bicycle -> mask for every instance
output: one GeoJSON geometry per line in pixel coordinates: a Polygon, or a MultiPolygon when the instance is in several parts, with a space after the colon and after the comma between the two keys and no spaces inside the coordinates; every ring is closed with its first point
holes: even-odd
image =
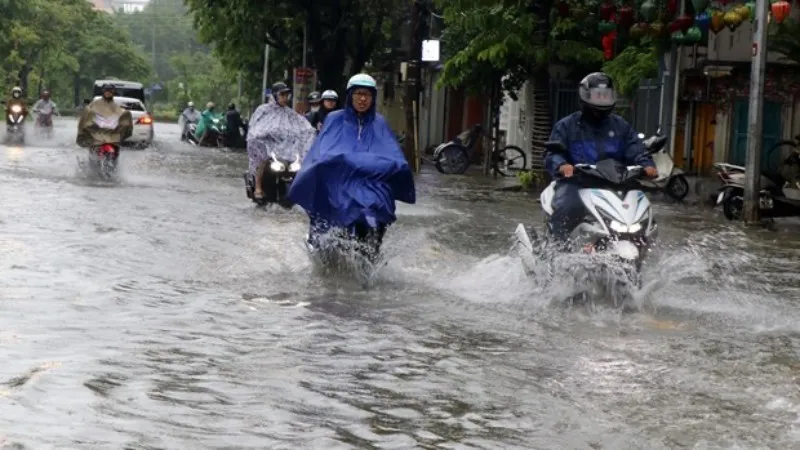
{"type": "MultiPolygon", "coordinates": [[[[441,174],[455,174],[459,175],[465,173],[471,163],[470,158],[481,136],[487,136],[483,131],[482,125],[476,124],[471,129],[464,132],[452,140],[441,144],[434,150],[433,161],[436,168],[441,174]]],[[[508,145],[491,152],[491,167],[494,173],[507,177],[513,177],[519,172],[525,170],[527,163],[526,153],[520,147],[513,145],[508,145]]],[[[499,137],[488,136],[492,144],[499,143],[499,137]]]]}

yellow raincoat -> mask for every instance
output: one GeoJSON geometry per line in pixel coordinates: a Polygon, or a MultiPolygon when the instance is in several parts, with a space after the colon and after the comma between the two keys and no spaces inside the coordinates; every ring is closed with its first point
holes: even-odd
{"type": "Polygon", "coordinates": [[[133,127],[133,121],[130,111],[124,109],[113,101],[108,101],[100,98],[91,102],[84,110],[78,124],[77,144],[82,147],[95,147],[104,144],[119,144],[132,135],[133,127]]]}

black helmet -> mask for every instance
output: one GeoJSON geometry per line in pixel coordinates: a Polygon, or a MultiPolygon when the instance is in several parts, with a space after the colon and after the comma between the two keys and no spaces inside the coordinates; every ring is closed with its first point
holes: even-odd
{"type": "Polygon", "coordinates": [[[278,82],[272,85],[271,91],[273,98],[277,102],[280,94],[286,92],[291,92],[291,88],[287,84],[283,82],[278,82]]]}
{"type": "Polygon", "coordinates": [[[315,103],[319,103],[322,101],[320,92],[316,91],[314,91],[307,97],[308,102],[313,104],[315,103]]]}
{"type": "Polygon", "coordinates": [[[588,75],[582,79],[579,85],[579,96],[583,112],[595,118],[603,119],[609,116],[613,110],[615,106],[617,98],[612,79],[606,74],[602,72],[595,72],[588,75]]]}

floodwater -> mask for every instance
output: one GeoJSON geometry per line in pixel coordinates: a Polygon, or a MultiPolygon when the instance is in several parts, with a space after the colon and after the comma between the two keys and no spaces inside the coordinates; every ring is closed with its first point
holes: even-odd
{"type": "Polygon", "coordinates": [[[780,222],[777,231],[742,230],[704,208],[658,204],[662,243],[646,272],[640,312],[624,315],[606,308],[564,308],[556,299],[570,289],[568,279],[549,284],[524,276],[518,259],[508,253],[510,237],[518,221],[540,222],[537,204],[527,195],[486,191],[479,182],[425,173],[418,178],[418,204],[399,207],[399,223],[388,233],[386,251],[391,260],[368,290],[345,278],[330,278],[314,273],[301,245],[306,229],[303,213],[255,209],[244,195],[241,173],[247,165],[244,154],[182,146],[175,126],[159,124],[155,148],[122,154],[120,181],[109,186],[78,174],[71,120],[63,120],[54,142],[0,148],[0,272],[0,448],[29,449],[612,449],[800,449],[800,308],[799,245],[795,222],[780,222]]]}

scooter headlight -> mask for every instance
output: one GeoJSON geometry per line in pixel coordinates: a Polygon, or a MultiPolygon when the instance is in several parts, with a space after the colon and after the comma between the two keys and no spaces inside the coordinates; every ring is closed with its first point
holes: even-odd
{"type": "Polygon", "coordinates": [[[277,172],[281,172],[285,170],[285,165],[282,163],[277,161],[273,161],[270,165],[271,170],[277,172]]]}
{"type": "Polygon", "coordinates": [[[298,161],[295,161],[289,166],[289,170],[292,172],[296,172],[300,170],[301,166],[301,165],[298,161]]]}
{"type": "Polygon", "coordinates": [[[11,107],[11,111],[14,113],[19,113],[23,110],[22,109],[19,105],[14,105],[11,107]]]}
{"type": "Polygon", "coordinates": [[[618,233],[622,233],[631,234],[639,232],[642,228],[641,223],[637,223],[630,226],[625,225],[617,221],[611,220],[608,225],[611,230],[618,233]]]}

